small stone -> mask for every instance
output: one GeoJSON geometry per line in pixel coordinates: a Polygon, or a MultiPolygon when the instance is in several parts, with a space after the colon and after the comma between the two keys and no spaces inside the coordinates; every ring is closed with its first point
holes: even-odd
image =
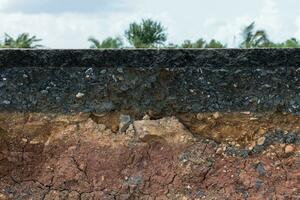
{"type": "Polygon", "coordinates": [[[221,155],[223,152],[223,148],[219,147],[216,151],[217,156],[218,155],[221,155]]]}
{"type": "Polygon", "coordinates": [[[93,68],[90,68],[86,70],[85,73],[85,74],[90,76],[91,75],[93,74],[93,68]]]}
{"type": "Polygon", "coordinates": [[[287,145],[285,148],[285,153],[292,153],[294,151],[294,147],[291,145],[287,145]]]}
{"type": "Polygon", "coordinates": [[[249,111],[244,111],[246,112],[241,112],[241,114],[250,115],[252,113],[249,111]]]}
{"type": "Polygon", "coordinates": [[[26,138],[22,138],[22,141],[25,143],[27,143],[28,140],[26,138]]]}
{"type": "Polygon", "coordinates": [[[129,135],[133,136],[135,134],[135,130],[134,129],[133,124],[130,124],[127,129],[126,132],[127,135],[129,135]]]}
{"type": "Polygon", "coordinates": [[[221,116],[222,115],[218,112],[216,112],[213,114],[213,118],[216,119],[220,118],[221,116]]]}
{"type": "Polygon", "coordinates": [[[129,89],[127,85],[123,84],[120,88],[120,90],[124,92],[128,90],[129,89]]]}
{"type": "Polygon", "coordinates": [[[77,99],[84,97],[85,95],[86,94],[80,92],[76,94],[76,98],[79,98],[77,99]]]}
{"type": "Polygon", "coordinates": [[[252,142],[248,148],[250,151],[253,150],[256,144],[255,142],[252,142]]]}
{"type": "Polygon", "coordinates": [[[105,69],[104,69],[100,71],[101,74],[105,74],[107,70],[105,69]]]}
{"type": "Polygon", "coordinates": [[[144,117],[143,115],[143,120],[150,120],[150,117],[147,113],[144,117]]]}
{"type": "Polygon", "coordinates": [[[260,176],[264,176],[266,173],[266,171],[264,167],[263,163],[259,162],[256,167],[256,170],[260,176]]]}
{"type": "Polygon", "coordinates": [[[120,117],[119,132],[121,133],[125,132],[131,123],[131,117],[128,115],[122,115],[121,113],[120,117]]]}
{"type": "Polygon", "coordinates": [[[49,93],[48,92],[47,90],[43,90],[42,89],[41,94],[45,95],[49,93]]]}
{"type": "Polygon", "coordinates": [[[259,145],[263,145],[265,141],[266,138],[263,136],[264,137],[260,137],[257,141],[258,146],[259,145]]]}
{"type": "Polygon", "coordinates": [[[29,143],[35,145],[33,144],[38,144],[42,142],[37,138],[34,138],[34,139],[29,142],[29,143]]]}
{"type": "Polygon", "coordinates": [[[2,103],[6,105],[10,105],[12,103],[10,101],[6,100],[5,99],[2,103]]]}
{"type": "Polygon", "coordinates": [[[123,68],[119,68],[121,67],[117,68],[117,71],[120,73],[124,73],[123,68]]]}
{"type": "Polygon", "coordinates": [[[198,113],[196,117],[197,117],[198,120],[202,120],[205,119],[205,115],[201,113],[198,113]]]}
{"type": "Polygon", "coordinates": [[[23,74],[23,78],[28,78],[28,75],[27,74],[23,74]]]}

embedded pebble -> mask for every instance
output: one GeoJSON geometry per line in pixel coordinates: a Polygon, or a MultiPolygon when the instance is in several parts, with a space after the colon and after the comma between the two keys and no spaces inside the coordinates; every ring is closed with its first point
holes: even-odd
{"type": "Polygon", "coordinates": [[[150,116],[146,114],[147,115],[143,116],[143,120],[150,120],[150,116]]]}
{"type": "Polygon", "coordinates": [[[126,131],[131,123],[131,117],[129,115],[125,115],[121,114],[120,117],[119,132],[122,133],[126,131]]]}
{"type": "Polygon", "coordinates": [[[2,103],[6,105],[10,105],[12,103],[10,101],[6,100],[5,99],[2,103]]]}
{"type": "Polygon", "coordinates": [[[291,145],[287,145],[285,148],[285,153],[292,153],[294,151],[294,147],[291,145]]]}
{"type": "Polygon", "coordinates": [[[213,114],[213,118],[216,119],[220,118],[221,116],[222,115],[218,112],[216,112],[213,114]]]}
{"type": "Polygon", "coordinates": [[[265,141],[266,138],[263,136],[264,137],[260,137],[257,141],[258,146],[259,145],[263,145],[265,141]]]}
{"type": "Polygon", "coordinates": [[[76,94],[76,98],[80,98],[84,97],[85,94],[80,92],[76,94]]]}

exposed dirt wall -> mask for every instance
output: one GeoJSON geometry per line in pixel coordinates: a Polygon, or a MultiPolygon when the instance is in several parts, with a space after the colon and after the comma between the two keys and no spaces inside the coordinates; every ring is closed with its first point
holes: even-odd
{"type": "Polygon", "coordinates": [[[237,113],[233,115],[218,113],[201,115],[201,122],[194,123],[194,116],[190,116],[191,122],[185,114],[185,120],[181,122],[180,116],[156,119],[146,116],[142,119],[132,120],[128,127],[121,134],[118,130],[120,125],[114,123],[112,115],[96,117],[88,113],[69,115],[30,113],[1,113],[0,118],[0,199],[135,199],[286,199],[299,199],[300,190],[299,186],[300,176],[300,150],[299,117],[275,114],[264,115],[259,122],[255,123],[249,117],[253,114],[237,113]],[[235,131],[226,130],[238,128],[254,134],[237,136],[235,131]],[[207,126],[204,133],[198,130],[196,126],[207,126]],[[264,131],[252,132],[255,127],[263,127],[264,131]],[[241,117],[239,124],[237,116],[248,115],[248,124],[245,117],[241,117]],[[223,137],[215,136],[215,132],[222,131],[223,137]],[[116,131],[110,129],[109,126],[116,126],[116,131]],[[212,120],[219,122],[206,124],[212,120]],[[289,125],[285,120],[291,121],[289,125]]]}

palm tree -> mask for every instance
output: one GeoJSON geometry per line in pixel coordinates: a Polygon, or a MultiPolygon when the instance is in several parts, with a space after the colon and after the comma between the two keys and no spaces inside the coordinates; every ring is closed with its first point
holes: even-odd
{"type": "Polygon", "coordinates": [[[138,48],[143,48],[156,47],[160,45],[163,45],[164,43],[167,39],[167,34],[165,33],[166,29],[164,27],[160,22],[154,21],[150,19],[142,19],[142,23],[138,23],[134,22],[130,24],[128,30],[125,31],[125,36],[129,43],[135,47],[138,48]]]}
{"type": "Polygon", "coordinates": [[[104,48],[121,48],[123,44],[123,42],[121,38],[120,37],[112,38],[114,37],[109,37],[104,40],[101,42],[93,37],[91,37],[87,40],[92,43],[90,46],[90,48],[99,48],[97,49],[104,48]]]}
{"type": "Polygon", "coordinates": [[[11,36],[6,33],[5,34],[4,40],[3,44],[0,44],[0,47],[3,48],[35,48],[44,47],[41,45],[35,43],[42,41],[42,39],[39,39],[35,36],[29,37],[31,36],[27,33],[23,33],[21,34],[15,39],[11,36]]]}
{"type": "Polygon", "coordinates": [[[243,40],[240,45],[240,48],[250,48],[265,47],[269,46],[270,42],[266,33],[264,30],[260,30],[254,31],[255,26],[255,22],[252,22],[252,23],[244,28],[242,32],[242,38],[243,40]]]}

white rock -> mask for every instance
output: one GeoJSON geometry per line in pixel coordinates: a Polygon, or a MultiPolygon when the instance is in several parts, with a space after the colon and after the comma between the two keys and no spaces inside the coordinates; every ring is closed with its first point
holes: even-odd
{"type": "Polygon", "coordinates": [[[265,141],[266,138],[263,136],[264,137],[260,137],[257,141],[258,146],[259,145],[263,145],[265,141]]]}
{"type": "Polygon", "coordinates": [[[80,92],[76,94],[76,98],[81,98],[85,96],[85,94],[80,92]]]}
{"type": "Polygon", "coordinates": [[[192,134],[185,128],[183,124],[178,121],[179,120],[174,117],[167,117],[159,120],[146,120],[134,121],[133,125],[136,131],[136,133],[139,139],[144,142],[159,141],[163,141],[168,143],[179,144],[187,143],[195,140],[192,134]]]}
{"type": "Polygon", "coordinates": [[[290,153],[294,151],[294,147],[291,145],[287,145],[285,148],[285,153],[290,153]]]}
{"type": "Polygon", "coordinates": [[[220,118],[221,116],[222,115],[218,112],[216,112],[213,114],[213,118],[216,119],[220,118]]]}

